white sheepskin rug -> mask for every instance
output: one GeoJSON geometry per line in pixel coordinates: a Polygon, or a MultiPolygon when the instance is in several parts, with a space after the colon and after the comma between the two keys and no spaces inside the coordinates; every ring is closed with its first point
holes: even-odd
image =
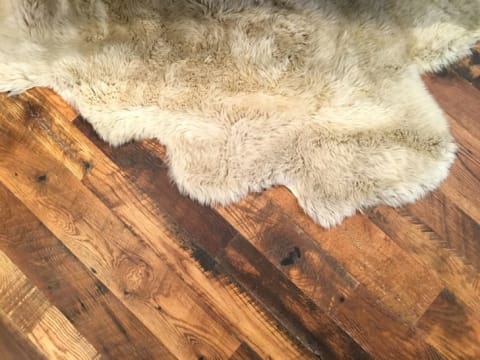
{"type": "Polygon", "coordinates": [[[166,146],[171,176],[183,193],[205,204],[225,204],[274,185],[285,185],[293,192],[306,213],[323,226],[330,227],[359,210],[377,204],[400,205],[414,201],[437,187],[446,176],[455,156],[455,146],[443,113],[422,84],[421,73],[439,69],[469,54],[469,50],[480,37],[480,0],[86,0],[0,0],[0,90],[16,94],[36,86],[50,87],[77,108],[105,141],[116,146],[132,140],[154,138],[166,146]]]}

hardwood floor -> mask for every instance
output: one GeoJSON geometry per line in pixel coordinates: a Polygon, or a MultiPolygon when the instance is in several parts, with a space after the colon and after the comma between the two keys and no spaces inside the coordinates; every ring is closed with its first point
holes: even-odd
{"type": "Polygon", "coordinates": [[[459,145],[458,158],[447,181],[437,191],[417,203],[401,208],[377,207],[345,221],[341,226],[326,232],[303,214],[292,195],[282,187],[251,196],[230,207],[206,208],[180,195],[167,176],[163,147],[151,140],[112,148],[100,141],[86,122],[51,91],[37,88],[15,98],[0,94],[0,312],[0,351],[2,359],[348,359],[480,359],[480,102],[480,57],[478,53],[441,74],[424,76],[426,84],[449,118],[452,131],[459,145]]]}

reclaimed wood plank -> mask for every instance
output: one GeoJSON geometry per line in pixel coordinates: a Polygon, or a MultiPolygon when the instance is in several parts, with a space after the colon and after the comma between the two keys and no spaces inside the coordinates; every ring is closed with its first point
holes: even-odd
{"type": "Polygon", "coordinates": [[[292,284],[286,275],[276,268],[249,242],[241,236],[237,236],[227,246],[219,261],[230,274],[264,304],[265,308],[270,312],[295,336],[318,357],[323,359],[370,359],[370,355],[353,340],[351,336],[335,323],[336,322],[298,288],[292,284]]]}
{"type": "Polygon", "coordinates": [[[283,213],[273,206],[272,202],[263,195],[252,194],[238,203],[225,207],[219,207],[215,209],[226,219],[266,257],[277,269],[281,271],[300,289],[323,309],[328,312],[357,287],[359,282],[338,263],[336,259],[317,244],[283,213]]]}
{"type": "Polygon", "coordinates": [[[371,295],[364,286],[359,286],[353,294],[343,303],[335,309],[333,314],[344,327],[359,343],[364,345],[366,350],[370,352],[374,358],[395,360],[400,359],[423,359],[427,360],[440,358],[438,352],[423,340],[418,331],[412,326],[406,324],[386,307],[379,303],[377,299],[371,295]]]}

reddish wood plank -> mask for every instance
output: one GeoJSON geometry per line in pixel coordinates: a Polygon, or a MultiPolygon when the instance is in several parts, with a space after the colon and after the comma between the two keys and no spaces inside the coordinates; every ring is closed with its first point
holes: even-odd
{"type": "Polygon", "coordinates": [[[480,274],[472,267],[464,263],[462,259],[452,252],[442,246],[442,240],[429,228],[405,208],[395,209],[387,207],[378,207],[368,212],[369,218],[391,237],[401,248],[408,252],[414,258],[432,271],[443,285],[453,291],[459,297],[476,311],[480,311],[480,286],[480,274]]]}
{"type": "Polygon", "coordinates": [[[470,360],[475,360],[480,358],[480,318],[478,313],[473,311],[459,299],[449,289],[444,289],[418,323],[418,327],[424,334],[426,341],[449,359],[470,360]]]}
{"type": "Polygon", "coordinates": [[[419,334],[414,328],[403,323],[402,319],[399,318],[388,309],[383,306],[378,300],[371,296],[363,286],[359,286],[353,294],[342,304],[335,309],[333,314],[349,333],[362,344],[372,354],[374,358],[395,360],[400,359],[438,359],[438,353],[425,343],[419,334]]]}
{"type": "Polygon", "coordinates": [[[436,191],[420,201],[407,207],[408,211],[413,214],[433,231],[438,235],[438,244],[444,248],[453,250],[466,264],[470,264],[478,271],[480,271],[480,238],[480,225],[468,216],[440,191],[436,191]]]}

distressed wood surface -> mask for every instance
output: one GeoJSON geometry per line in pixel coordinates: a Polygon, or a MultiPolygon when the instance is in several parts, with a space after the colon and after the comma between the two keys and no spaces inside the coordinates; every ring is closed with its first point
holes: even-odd
{"type": "Polygon", "coordinates": [[[418,202],[402,208],[377,207],[346,220],[341,226],[327,231],[314,224],[300,209],[294,197],[284,188],[274,188],[226,207],[206,208],[181,195],[169,179],[164,147],[152,140],[111,148],[100,140],[82,118],[49,89],[34,89],[15,98],[0,94],[0,300],[0,359],[233,359],[480,359],[480,120],[480,57],[477,53],[438,75],[424,75],[425,83],[446,114],[460,150],[450,175],[439,189],[418,202]]]}

